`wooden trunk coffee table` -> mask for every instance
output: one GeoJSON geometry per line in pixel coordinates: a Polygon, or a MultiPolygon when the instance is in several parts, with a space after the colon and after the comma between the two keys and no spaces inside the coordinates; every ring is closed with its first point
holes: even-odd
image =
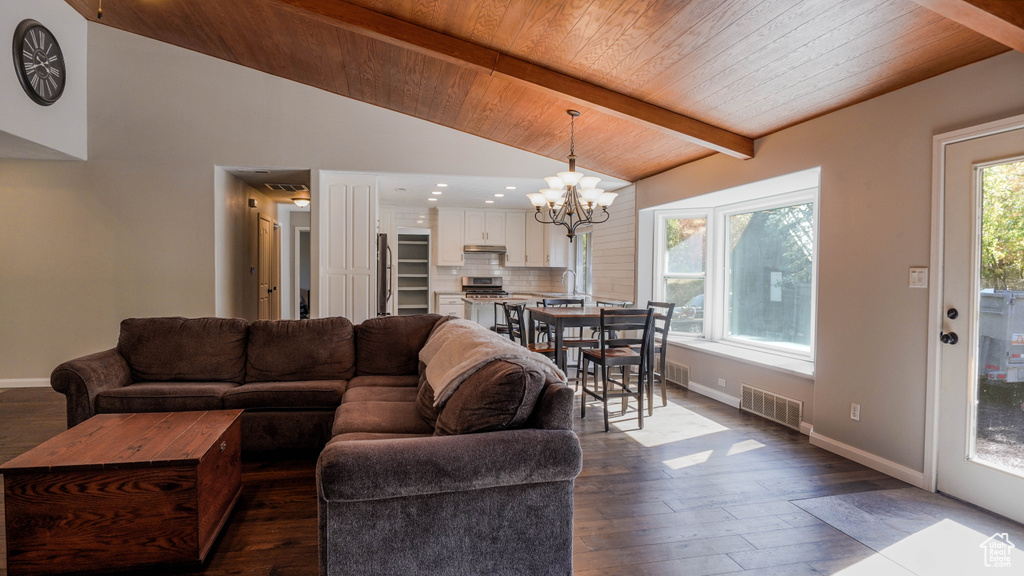
{"type": "Polygon", "coordinates": [[[4,476],[8,572],[11,576],[119,569],[153,565],[203,561],[240,495],[241,485],[239,410],[221,411],[97,415],[1,466],[4,476]]]}

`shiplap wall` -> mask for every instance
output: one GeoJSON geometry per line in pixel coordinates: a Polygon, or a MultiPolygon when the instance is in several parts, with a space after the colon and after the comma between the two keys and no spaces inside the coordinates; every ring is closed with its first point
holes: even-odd
{"type": "Polygon", "coordinates": [[[592,256],[593,262],[592,293],[598,296],[611,299],[634,300],[636,281],[635,273],[636,241],[635,186],[630,186],[616,191],[619,195],[609,210],[611,215],[608,221],[594,226],[592,234],[593,250],[592,256]]]}

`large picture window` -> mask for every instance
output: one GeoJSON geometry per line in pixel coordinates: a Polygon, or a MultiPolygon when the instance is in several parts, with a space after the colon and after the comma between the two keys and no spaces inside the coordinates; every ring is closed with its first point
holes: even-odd
{"type": "Polygon", "coordinates": [[[800,352],[809,352],[811,329],[812,289],[814,245],[814,212],[812,202],[764,210],[728,214],[726,219],[728,243],[726,268],[727,308],[726,338],[778,345],[800,352]]]}
{"type": "Polygon", "coordinates": [[[655,299],[676,303],[671,330],[678,335],[725,342],[809,359],[813,359],[817,189],[751,199],[708,208],[658,211],[656,220],[657,240],[655,244],[655,299]]]}

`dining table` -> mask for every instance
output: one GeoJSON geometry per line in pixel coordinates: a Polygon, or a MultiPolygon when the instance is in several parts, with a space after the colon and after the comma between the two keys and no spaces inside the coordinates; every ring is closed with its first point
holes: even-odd
{"type": "MultiPolygon", "coordinates": [[[[544,323],[553,327],[553,343],[556,351],[555,364],[564,371],[566,370],[566,350],[564,346],[564,333],[566,328],[583,327],[599,328],[600,324],[601,312],[605,307],[596,306],[574,307],[546,307],[537,306],[524,308],[529,314],[529,342],[536,342],[536,322],[544,323]]],[[[649,360],[648,366],[652,367],[653,361],[649,360]]],[[[622,309],[617,307],[609,307],[615,309],[622,309]]]]}

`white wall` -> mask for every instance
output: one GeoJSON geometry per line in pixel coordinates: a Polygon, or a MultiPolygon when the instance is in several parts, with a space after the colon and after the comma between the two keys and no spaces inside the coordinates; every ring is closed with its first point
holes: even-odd
{"type": "Polygon", "coordinates": [[[27,96],[13,71],[10,53],[5,50],[4,63],[0,75],[0,158],[73,160],[87,158],[87,74],[88,29],[86,21],[68,4],[60,0],[3,0],[0,4],[0,36],[7,47],[19,23],[25,19],[33,19],[39,22],[54,34],[65,60],[67,72],[65,89],[60,99],[49,106],[39,106],[27,96]]]}
{"type": "Polygon", "coordinates": [[[593,268],[592,293],[605,299],[633,301],[646,304],[637,300],[635,263],[636,259],[636,229],[635,186],[630,186],[616,191],[618,195],[609,210],[610,216],[608,221],[592,226],[592,262],[593,268]]]}
{"type": "Polygon", "coordinates": [[[217,269],[232,258],[218,243],[236,206],[231,194],[215,193],[224,177],[216,174],[215,166],[301,166],[316,170],[333,170],[541,177],[564,168],[562,163],[195,53],[96,24],[89,24],[89,161],[83,162],[0,161],[0,202],[12,216],[0,228],[0,318],[0,379],[45,378],[59,362],[115,345],[120,320],[131,316],[240,314],[230,302],[233,289],[229,272],[217,269]]]}
{"type": "MultiPolygon", "coordinates": [[[[923,471],[927,340],[938,336],[928,333],[928,291],[908,288],[908,268],[929,265],[932,179],[932,135],[1024,113],[1024,54],[1010,52],[779,132],[757,142],[756,158],[744,162],[718,154],[636,183],[639,209],[820,166],[821,174],[817,359],[813,386],[805,386],[802,398],[813,402],[814,435],[864,452],[915,471],[923,471]],[[850,402],[862,404],[860,423],[848,419],[850,402]]],[[[735,373],[727,393],[738,396],[738,377],[760,378],[772,386],[791,386],[778,393],[800,393],[799,384],[773,384],[778,375],[764,369],[752,374],[736,363],[725,362],[718,370],[735,373]]],[[[687,365],[709,361],[698,353],[685,353],[687,365]]],[[[682,362],[684,352],[673,348],[672,355],[682,362]]]]}

